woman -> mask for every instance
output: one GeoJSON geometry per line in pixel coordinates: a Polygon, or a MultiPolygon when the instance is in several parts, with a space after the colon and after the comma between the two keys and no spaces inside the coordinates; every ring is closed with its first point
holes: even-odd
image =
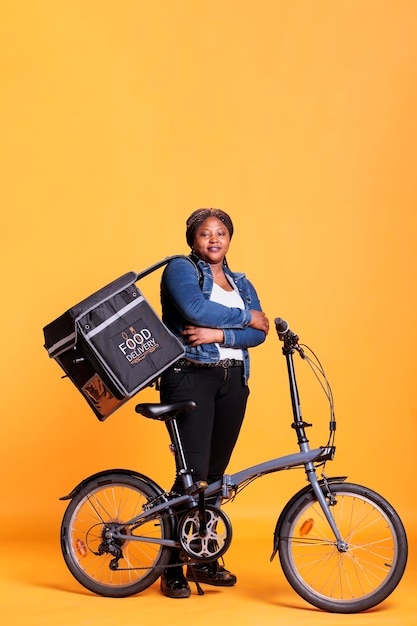
{"type": "MultiPolygon", "coordinates": [[[[269,331],[269,322],[262,310],[255,290],[244,274],[231,272],[225,260],[233,233],[233,222],[227,213],[218,209],[199,209],[191,214],[186,224],[186,239],[191,249],[191,256],[172,259],[163,272],[161,285],[162,319],[171,331],[184,341],[186,348],[185,356],[164,374],[161,381],[161,402],[170,402],[193,399],[198,407],[179,416],[178,424],[187,460],[195,481],[214,482],[223,476],[237,440],[245,412],[248,395],[249,361],[248,348],[261,344],[269,331]]],[[[236,577],[217,562],[193,566],[193,573],[199,582],[221,586],[230,586],[236,584],[236,577]]],[[[181,567],[168,567],[161,578],[161,590],[167,597],[180,598],[190,597],[190,589],[181,567]]],[[[178,493],[185,491],[178,473],[172,490],[178,493]]],[[[172,554],[172,565],[179,562],[178,551],[172,554]]],[[[187,578],[193,579],[193,574],[187,570],[187,578]]]]}

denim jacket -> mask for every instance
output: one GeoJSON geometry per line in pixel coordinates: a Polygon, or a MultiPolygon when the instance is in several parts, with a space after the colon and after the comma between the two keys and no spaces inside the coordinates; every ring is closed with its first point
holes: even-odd
{"type": "MultiPolygon", "coordinates": [[[[263,331],[248,327],[251,320],[250,309],[261,310],[260,302],[254,288],[244,274],[231,272],[225,265],[225,273],[232,278],[244,303],[245,309],[232,308],[210,301],[210,297],[213,285],[213,277],[210,265],[193,255],[173,258],[164,270],[161,281],[162,321],[178,338],[185,325],[191,325],[223,329],[224,341],[221,346],[242,349],[244,364],[244,378],[246,385],[250,372],[250,366],[248,348],[261,344],[266,336],[263,331]]],[[[215,343],[192,347],[186,346],[185,358],[201,363],[217,362],[221,356],[215,343]]]]}

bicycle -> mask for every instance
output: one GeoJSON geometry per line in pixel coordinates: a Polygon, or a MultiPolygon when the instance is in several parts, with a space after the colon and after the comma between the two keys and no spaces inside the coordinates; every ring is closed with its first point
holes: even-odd
{"type": "MultiPolygon", "coordinates": [[[[168,565],[172,548],[181,548],[181,564],[193,565],[218,559],[228,550],[232,539],[232,524],[221,507],[252,481],[267,474],[294,468],[304,468],[308,484],[294,495],[284,507],[276,522],[271,562],[278,552],[283,572],[291,587],[308,603],[324,611],[349,614],[367,610],[383,602],[396,588],[405,571],[408,551],[406,532],[398,514],[385,498],[367,487],[345,481],[347,477],[329,477],[324,474],[325,464],[334,459],[336,423],[331,389],[319,360],[280,317],[275,324],[287,365],[293,417],[292,427],[295,431],[299,452],[273,459],[225,476],[215,483],[195,482],[185,457],[177,423],[178,413],[195,408],[194,401],[170,404],[144,403],[136,405],[136,412],[146,417],[167,423],[176,460],[182,476],[185,493],[181,495],[165,491],[150,478],[135,471],[117,469],[100,472],[82,481],[63,500],[71,500],[64,515],[61,530],[61,547],[66,564],[77,582],[98,595],[121,598],[139,593],[154,583],[168,565]],[[311,449],[305,430],[313,425],[305,422],[302,416],[293,359],[295,351],[311,366],[327,397],[330,406],[329,439],[325,446],[311,449]],[[320,479],[316,471],[323,467],[320,479]]],[[[197,582],[198,593],[203,593],[197,582]]]]}

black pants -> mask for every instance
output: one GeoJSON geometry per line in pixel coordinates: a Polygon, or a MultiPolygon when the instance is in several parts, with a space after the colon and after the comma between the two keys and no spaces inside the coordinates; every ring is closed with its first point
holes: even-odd
{"type": "MultiPolygon", "coordinates": [[[[194,481],[205,480],[210,483],[220,479],[225,471],[238,437],[244,416],[249,392],[248,387],[244,384],[242,366],[237,366],[228,368],[218,367],[199,367],[174,365],[161,378],[161,402],[170,402],[188,400],[195,400],[197,408],[179,415],[178,420],[178,427],[183,442],[186,459],[193,473],[194,481]]],[[[181,477],[177,475],[173,488],[177,493],[183,493],[184,489],[181,477]]]]}

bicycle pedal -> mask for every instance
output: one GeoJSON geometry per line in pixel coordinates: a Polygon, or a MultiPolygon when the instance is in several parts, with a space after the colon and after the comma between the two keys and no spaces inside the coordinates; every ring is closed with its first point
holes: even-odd
{"type": "Polygon", "coordinates": [[[192,485],[186,490],[188,495],[193,496],[198,494],[204,492],[208,485],[209,484],[205,481],[198,481],[192,485]]]}

